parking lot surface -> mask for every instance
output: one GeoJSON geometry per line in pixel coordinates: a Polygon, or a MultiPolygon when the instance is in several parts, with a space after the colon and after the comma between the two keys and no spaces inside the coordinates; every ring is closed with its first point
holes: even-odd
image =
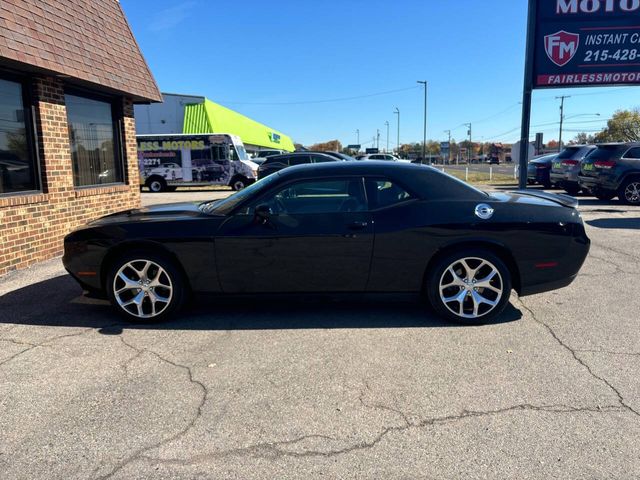
{"type": "MultiPolygon", "coordinates": [[[[403,298],[337,297],[207,300],[188,308],[178,320],[162,325],[124,325],[103,302],[86,300],[56,259],[0,279],[0,468],[2,479],[187,478],[237,479],[294,478],[637,478],[640,467],[640,298],[637,293],[640,265],[640,209],[584,198],[580,207],[592,242],[592,250],[578,279],[564,290],[520,299],[515,296],[498,324],[465,328],[437,320],[422,304],[403,298]]],[[[186,199],[179,193],[144,197],[145,204],[186,199]]],[[[193,200],[209,198],[207,192],[195,192],[193,200]]]]}

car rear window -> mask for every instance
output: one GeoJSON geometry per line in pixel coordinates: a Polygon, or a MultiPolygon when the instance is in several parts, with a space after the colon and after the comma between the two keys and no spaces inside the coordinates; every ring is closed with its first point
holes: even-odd
{"type": "Polygon", "coordinates": [[[618,159],[627,151],[629,147],[622,145],[605,145],[599,146],[588,156],[588,159],[593,161],[604,160],[618,159]]]}
{"type": "Polygon", "coordinates": [[[569,147],[565,149],[557,156],[557,160],[562,160],[571,159],[574,155],[578,154],[581,148],[579,147],[569,147]]]}

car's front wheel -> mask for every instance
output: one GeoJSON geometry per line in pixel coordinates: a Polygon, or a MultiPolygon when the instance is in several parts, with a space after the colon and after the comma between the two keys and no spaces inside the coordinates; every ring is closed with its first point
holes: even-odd
{"type": "Polygon", "coordinates": [[[640,178],[632,178],[623,182],[620,188],[619,198],[622,203],[630,205],[640,205],[640,178]]]}
{"type": "Polygon", "coordinates": [[[143,322],[160,322],[172,316],[182,305],[185,293],[185,282],[181,273],[170,260],[160,255],[140,251],[130,253],[120,257],[112,263],[107,276],[107,294],[114,308],[122,315],[130,321],[143,322]]]}
{"type": "Polygon", "coordinates": [[[509,269],[499,257],[490,251],[481,249],[470,249],[446,255],[439,259],[428,273],[426,286],[429,300],[435,310],[441,317],[456,322],[468,324],[482,324],[492,321],[503,312],[509,300],[511,289],[511,281],[509,269]]]}

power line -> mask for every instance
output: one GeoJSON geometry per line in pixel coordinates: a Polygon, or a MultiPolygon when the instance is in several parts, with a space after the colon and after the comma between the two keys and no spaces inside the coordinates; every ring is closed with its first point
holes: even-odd
{"type": "Polygon", "coordinates": [[[251,105],[274,106],[299,105],[330,103],[343,102],[367,98],[392,94],[416,89],[420,87],[410,87],[368,94],[356,96],[330,99],[286,102],[248,102],[226,101],[220,101],[220,103],[239,105],[251,105]]]}

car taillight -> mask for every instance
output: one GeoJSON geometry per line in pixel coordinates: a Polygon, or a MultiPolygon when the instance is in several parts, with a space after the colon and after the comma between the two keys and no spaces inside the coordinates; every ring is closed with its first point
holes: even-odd
{"type": "Polygon", "coordinates": [[[563,160],[561,163],[562,166],[564,166],[568,167],[578,165],[580,162],[577,160],[563,160]]]}
{"type": "Polygon", "coordinates": [[[606,169],[610,169],[615,167],[616,166],[616,162],[612,160],[601,160],[603,161],[598,161],[594,162],[594,166],[597,168],[606,169]]]}

